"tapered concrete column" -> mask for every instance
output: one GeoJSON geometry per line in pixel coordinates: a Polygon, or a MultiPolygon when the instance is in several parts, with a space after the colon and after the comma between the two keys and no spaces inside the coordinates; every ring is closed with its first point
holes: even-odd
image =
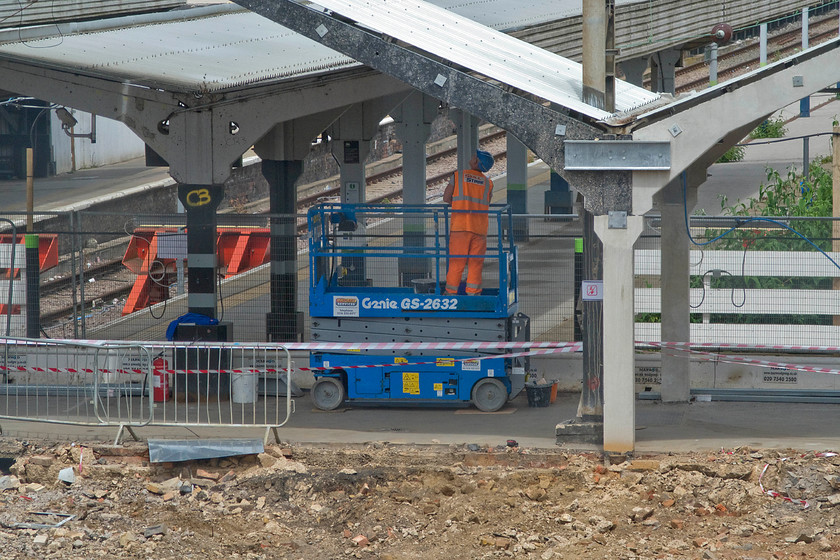
{"type": "Polygon", "coordinates": [[[620,62],[620,67],[624,75],[624,80],[634,85],[641,87],[643,86],[644,78],[644,74],[648,67],[649,63],[649,59],[648,55],[643,57],[629,60],[624,60],[620,62]]]}
{"type": "Polygon", "coordinates": [[[651,56],[651,90],[655,92],[661,92],[675,94],[675,68],[680,61],[682,53],[680,49],[669,49],[660,51],[651,56]]]}
{"type": "Polygon", "coordinates": [[[216,252],[217,230],[217,218],[216,211],[224,196],[224,185],[200,185],[178,184],[178,196],[186,211],[188,276],[188,312],[201,314],[216,319],[217,282],[216,277],[217,256],[216,252]]]}
{"type": "MultiPolygon", "coordinates": [[[[697,184],[687,184],[684,192],[682,180],[675,180],[665,187],[657,196],[661,217],[661,315],[661,340],[668,342],[690,342],[690,242],[685,224],[686,206],[689,214],[696,204],[697,184]]],[[[690,358],[687,354],[675,355],[669,351],[661,354],[661,402],[687,402],[690,398],[690,358]]],[[[687,181],[693,178],[702,183],[707,173],[704,167],[699,173],[686,173],[687,181]]]]}
{"type": "Polygon", "coordinates": [[[286,161],[264,160],[262,164],[262,173],[268,183],[270,196],[270,259],[271,263],[270,276],[270,310],[266,317],[266,327],[268,342],[299,341],[302,337],[302,314],[296,310],[298,281],[297,274],[296,207],[296,189],[295,184],[303,169],[303,161],[286,161]]]}
{"type": "MultiPolygon", "coordinates": [[[[431,132],[431,123],[437,115],[439,101],[416,91],[391,113],[395,123],[395,130],[402,143],[403,175],[403,203],[409,205],[426,205],[426,143],[431,132]]],[[[398,266],[401,286],[411,286],[411,280],[428,277],[431,266],[431,259],[406,257],[399,259],[398,266]]],[[[404,247],[408,253],[410,247],[424,247],[426,243],[425,218],[408,215],[403,220],[404,247]]]]}
{"type": "Polygon", "coordinates": [[[604,262],[603,302],[604,312],[603,339],[605,348],[604,357],[603,411],[604,425],[604,451],[608,453],[628,453],[633,451],[635,443],[634,338],[634,263],[633,246],[643,229],[643,218],[639,216],[626,216],[626,223],[610,226],[611,216],[595,216],[595,232],[602,241],[604,262]]]}
{"type": "MultiPolygon", "coordinates": [[[[513,214],[528,214],[527,199],[527,147],[511,134],[506,134],[507,150],[507,202],[511,207],[513,214]]],[[[521,217],[515,217],[513,222],[514,238],[517,242],[528,240],[529,228],[529,222],[527,218],[521,217]]]]}

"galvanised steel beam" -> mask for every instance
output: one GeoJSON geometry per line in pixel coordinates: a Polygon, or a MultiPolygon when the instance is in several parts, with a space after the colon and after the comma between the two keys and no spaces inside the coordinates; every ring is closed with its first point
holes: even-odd
{"type": "MultiPolygon", "coordinates": [[[[451,66],[446,60],[437,60],[397,43],[391,38],[333,17],[328,14],[289,0],[235,0],[238,4],[383,73],[402,80],[418,90],[503,128],[518,138],[555,171],[564,175],[564,143],[566,139],[593,139],[603,136],[607,130],[547,104],[520,94],[451,66]]],[[[576,182],[575,185],[594,206],[589,209],[597,213],[615,209],[629,210],[629,185],[625,184],[615,196],[596,191],[602,189],[601,180],[576,182]]]]}

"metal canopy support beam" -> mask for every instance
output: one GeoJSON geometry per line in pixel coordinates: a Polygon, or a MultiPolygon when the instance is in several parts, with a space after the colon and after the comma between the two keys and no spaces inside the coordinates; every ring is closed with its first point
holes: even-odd
{"type": "MultiPolygon", "coordinates": [[[[265,17],[359,61],[381,72],[400,79],[424,93],[505,129],[516,136],[555,171],[562,173],[564,166],[563,143],[565,138],[594,139],[601,131],[597,128],[558,111],[452,67],[445,61],[437,61],[393,42],[388,38],[289,0],[237,0],[237,3],[265,17]]],[[[590,194],[582,188],[584,195],[590,194]]]]}
{"type": "Polygon", "coordinates": [[[568,140],[565,145],[566,149],[566,171],[573,171],[645,170],[654,171],[669,170],[671,161],[670,142],[651,142],[620,140],[605,140],[591,141],[568,140]]]}

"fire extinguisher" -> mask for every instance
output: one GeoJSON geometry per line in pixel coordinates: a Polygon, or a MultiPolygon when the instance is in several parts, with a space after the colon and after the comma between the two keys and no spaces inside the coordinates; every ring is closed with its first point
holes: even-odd
{"type": "Polygon", "coordinates": [[[153,402],[165,402],[169,400],[170,396],[169,380],[168,373],[164,370],[168,369],[168,361],[158,355],[153,361],[153,375],[152,379],[153,385],[153,402]]]}

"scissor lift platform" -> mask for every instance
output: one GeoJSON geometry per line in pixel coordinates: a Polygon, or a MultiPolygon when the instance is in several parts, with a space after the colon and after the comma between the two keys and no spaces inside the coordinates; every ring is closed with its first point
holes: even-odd
{"type": "Polygon", "coordinates": [[[444,281],[450,256],[448,246],[450,209],[443,205],[354,205],[324,204],[311,209],[308,216],[310,236],[310,312],[314,342],[476,342],[499,343],[498,349],[440,351],[406,350],[312,353],[310,363],[317,370],[312,395],[317,407],[328,410],[353,402],[417,405],[475,404],[480,410],[496,411],[524,388],[527,359],[492,356],[503,354],[505,341],[527,341],[530,337],[529,319],[518,311],[516,248],[509,236],[513,229],[509,206],[493,206],[489,213],[488,249],[485,258],[484,288],[480,295],[466,296],[462,286],[457,294],[446,294],[444,281]]]}

